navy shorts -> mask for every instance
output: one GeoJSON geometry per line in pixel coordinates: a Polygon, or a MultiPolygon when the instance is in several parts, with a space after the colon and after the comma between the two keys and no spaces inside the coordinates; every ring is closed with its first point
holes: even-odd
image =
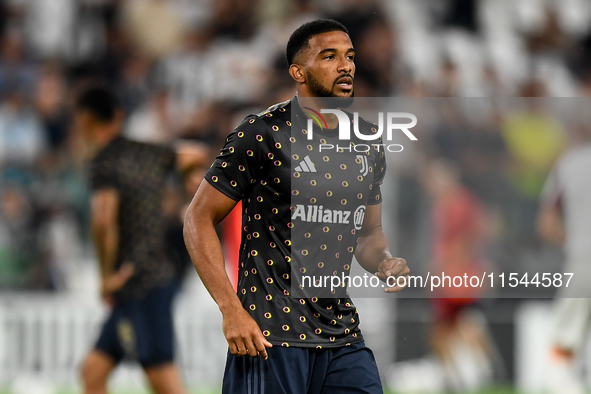
{"type": "Polygon", "coordinates": [[[237,357],[228,352],[227,360],[223,382],[222,394],[383,394],[381,383],[376,363],[372,351],[362,342],[353,345],[327,349],[300,348],[275,346],[267,349],[269,357],[266,361],[259,357],[254,358],[249,356],[237,357]]]}
{"type": "Polygon", "coordinates": [[[178,287],[178,283],[174,282],[164,288],[153,288],[143,299],[133,299],[126,303],[115,306],[103,326],[95,348],[108,355],[117,363],[123,360],[137,361],[145,368],[166,364],[172,362],[174,358],[174,333],[172,317],[172,302],[178,287]]]}

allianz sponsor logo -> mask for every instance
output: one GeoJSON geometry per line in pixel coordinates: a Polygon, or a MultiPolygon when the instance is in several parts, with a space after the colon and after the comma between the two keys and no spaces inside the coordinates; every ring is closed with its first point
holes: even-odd
{"type": "Polygon", "coordinates": [[[298,219],[304,222],[317,223],[342,224],[348,225],[352,222],[356,230],[361,230],[364,218],[366,206],[364,205],[359,206],[354,212],[347,210],[338,210],[325,208],[321,205],[308,205],[298,204],[291,207],[292,213],[291,219],[296,220],[298,219]]]}

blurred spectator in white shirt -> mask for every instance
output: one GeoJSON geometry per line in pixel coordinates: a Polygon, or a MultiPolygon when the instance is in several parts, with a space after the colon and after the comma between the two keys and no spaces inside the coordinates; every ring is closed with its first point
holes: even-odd
{"type": "Polygon", "coordinates": [[[27,106],[22,93],[17,90],[13,90],[7,94],[6,100],[0,106],[0,157],[2,161],[18,164],[32,164],[45,149],[46,143],[44,132],[39,119],[35,111],[31,107],[27,106]]]}

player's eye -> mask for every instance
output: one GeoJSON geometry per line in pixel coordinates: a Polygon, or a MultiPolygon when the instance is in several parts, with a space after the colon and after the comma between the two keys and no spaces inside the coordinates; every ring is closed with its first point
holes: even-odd
{"type": "Polygon", "coordinates": [[[328,55],[323,58],[325,59],[330,59],[328,60],[334,59],[335,56],[333,55],[328,55]]]}

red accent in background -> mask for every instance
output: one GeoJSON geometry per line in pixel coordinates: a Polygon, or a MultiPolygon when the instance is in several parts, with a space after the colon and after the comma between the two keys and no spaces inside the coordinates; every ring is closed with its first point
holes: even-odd
{"type": "Polygon", "coordinates": [[[242,216],[242,206],[240,201],[222,222],[222,228],[224,243],[224,249],[226,264],[226,270],[235,290],[237,289],[238,273],[238,266],[240,251],[241,236],[242,216]]]}

